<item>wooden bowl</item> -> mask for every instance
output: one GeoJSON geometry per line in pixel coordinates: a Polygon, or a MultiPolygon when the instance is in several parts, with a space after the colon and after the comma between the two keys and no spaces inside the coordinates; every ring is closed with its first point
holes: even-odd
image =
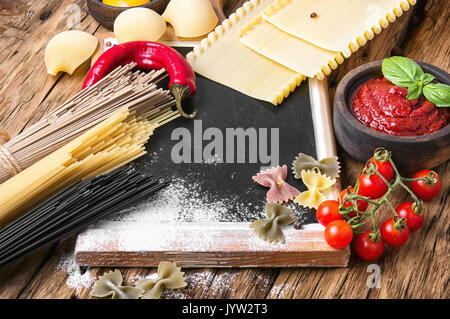
{"type": "MultiPolygon", "coordinates": [[[[130,8],[131,7],[116,7],[103,4],[101,0],[86,0],[87,5],[89,12],[95,20],[108,29],[113,30],[113,26],[115,18],[122,12],[130,8]]],[[[163,13],[169,1],[170,0],[151,0],[149,3],[139,6],[151,9],[155,11],[160,14],[163,13]]]]}
{"type": "MultiPolygon", "coordinates": [[[[419,136],[394,136],[379,132],[366,126],[355,117],[352,110],[352,100],[355,94],[362,84],[368,80],[382,75],[381,68],[382,60],[363,65],[349,72],[339,83],[335,94],[333,118],[335,134],[339,143],[350,156],[361,162],[365,162],[373,155],[373,151],[378,147],[384,147],[392,152],[393,159],[401,171],[409,173],[422,169],[435,167],[450,159],[450,124],[433,133],[419,136]]],[[[436,67],[426,63],[418,62],[425,72],[433,74],[439,82],[450,85],[450,74],[436,67]]]]}

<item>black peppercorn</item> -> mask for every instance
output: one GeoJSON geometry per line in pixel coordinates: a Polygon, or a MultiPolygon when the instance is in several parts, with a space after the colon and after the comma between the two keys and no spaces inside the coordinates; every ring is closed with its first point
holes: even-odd
{"type": "Polygon", "coordinates": [[[312,12],[310,16],[312,18],[318,17],[316,16],[318,15],[314,12],[312,12]]]}
{"type": "Polygon", "coordinates": [[[300,221],[296,221],[293,225],[294,228],[299,230],[302,229],[302,223],[300,221]]]}

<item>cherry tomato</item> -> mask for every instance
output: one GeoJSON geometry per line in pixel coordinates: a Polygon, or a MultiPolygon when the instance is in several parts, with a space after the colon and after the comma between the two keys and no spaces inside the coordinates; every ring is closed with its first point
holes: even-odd
{"type": "Polygon", "coordinates": [[[411,232],[413,232],[420,228],[422,225],[424,220],[424,216],[423,214],[419,214],[414,210],[413,205],[415,203],[409,202],[405,202],[400,204],[396,207],[396,211],[400,218],[406,218],[406,222],[408,227],[411,232]]]}
{"type": "Polygon", "coordinates": [[[316,211],[316,217],[320,224],[324,226],[326,226],[331,222],[335,220],[344,220],[343,216],[339,213],[339,205],[338,201],[332,200],[326,200],[319,205],[316,211]]]}
{"type": "Polygon", "coordinates": [[[374,174],[369,176],[365,174],[361,174],[359,178],[359,194],[363,196],[367,197],[371,199],[376,199],[381,197],[388,191],[388,186],[378,175],[374,174]]]}
{"type": "Polygon", "coordinates": [[[336,220],[329,223],[326,227],[324,232],[324,236],[325,240],[331,247],[339,249],[347,246],[352,240],[353,236],[353,232],[349,224],[342,220],[336,220]]]}
{"type": "MultiPolygon", "coordinates": [[[[368,202],[367,202],[363,200],[358,200],[356,201],[357,209],[360,211],[366,211],[366,210],[368,206],[368,202]]],[[[347,195],[347,189],[345,189],[341,191],[339,198],[341,203],[343,203],[345,195],[347,195]]],[[[356,216],[356,213],[352,211],[353,212],[348,213],[349,218],[350,217],[352,217],[356,216]]],[[[347,202],[344,206],[344,207],[348,207],[352,205],[351,202],[347,202]]],[[[350,187],[350,192],[352,193],[354,192],[354,188],[352,187],[350,187]]]]}
{"type": "Polygon", "coordinates": [[[375,242],[370,239],[373,233],[372,231],[367,231],[358,235],[355,240],[354,245],[355,250],[358,256],[363,260],[370,261],[378,259],[382,254],[384,250],[384,241],[380,238],[375,242]]]}
{"type": "Polygon", "coordinates": [[[373,157],[368,161],[376,165],[377,170],[387,181],[391,181],[395,174],[395,171],[390,161],[386,161],[384,162],[375,160],[373,157]]]}
{"type": "MultiPolygon", "coordinates": [[[[437,173],[433,172],[433,178],[437,180],[434,185],[427,185],[426,181],[411,181],[411,188],[416,196],[423,200],[430,200],[437,196],[441,189],[441,179],[437,173]]],[[[432,171],[430,170],[423,170],[416,173],[412,178],[420,178],[429,176],[432,171]]]]}
{"type": "Polygon", "coordinates": [[[394,227],[395,223],[394,218],[390,218],[385,220],[382,225],[380,229],[382,240],[387,244],[391,246],[395,246],[395,247],[403,245],[408,240],[410,232],[408,226],[404,222],[399,230],[394,227]]]}

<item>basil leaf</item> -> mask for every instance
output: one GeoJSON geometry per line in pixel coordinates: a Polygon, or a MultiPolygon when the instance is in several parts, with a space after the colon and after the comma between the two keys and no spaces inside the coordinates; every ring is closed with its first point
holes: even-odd
{"type": "Polygon", "coordinates": [[[404,57],[396,56],[392,56],[394,57],[387,58],[383,60],[382,67],[383,76],[396,85],[404,87],[408,87],[412,85],[423,77],[424,73],[420,66],[415,62],[410,59],[404,57]]]}
{"type": "Polygon", "coordinates": [[[422,77],[420,78],[420,81],[424,82],[423,83],[423,85],[425,85],[429,83],[435,79],[435,75],[434,77],[433,75],[428,73],[424,73],[422,77]]]}
{"type": "Polygon", "coordinates": [[[415,83],[410,86],[408,86],[408,92],[407,99],[410,100],[418,99],[422,93],[422,88],[419,84],[415,83]]]}
{"type": "Polygon", "coordinates": [[[440,83],[433,83],[426,85],[423,89],[423,93],[426,98],[437,106],[440,107],[446,107],[450,106],[450,86],[440,83]]]}

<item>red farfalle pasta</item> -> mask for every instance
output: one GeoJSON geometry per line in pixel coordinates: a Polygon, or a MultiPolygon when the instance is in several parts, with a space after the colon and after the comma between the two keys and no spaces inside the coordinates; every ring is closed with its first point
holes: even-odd
{"type": "Polygon", "coordinates": [[[287,202],[294,199],[300,192],[295,188],[289,185],[285,180],[287,176],[287,166],[283,165],[282,167],[278,166],[263,171],[252,177],[253,180],[259,184],[266,187],[271,187],[267,193],[267,202],[276,203],[282,203],[287,202]]]}

